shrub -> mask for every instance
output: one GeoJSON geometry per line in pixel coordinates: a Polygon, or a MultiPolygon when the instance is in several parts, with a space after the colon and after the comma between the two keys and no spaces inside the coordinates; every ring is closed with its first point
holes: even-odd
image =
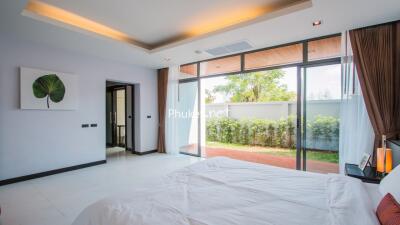
{"type": "MultiPolygon", "coordinates": [[[[247,145],[253,145],[274,147],[276,146],[288,148],[296,148],[296,122],[295,117],[291,116],[287,118],[274,121],[262,119],[245,119],[239,120],[226,117],[208,119],[206,125],[206,135],[207,141],[213,141],[225,143],[231,143],[247,145]]],[[[329,116],[322,116],[318,115],[313,121],[308,122],[307,126],[313,139],[323,138],[328,141],[330,141],[334,138],[338,138],[339,134],[339,119],[329,116]]]]}
{"type": "Polygon", "coordinates": [[[239,132],[238,142],[239,144],[248,145],[250,142],[249,137],[250,131],[249,133],[251,122],[247,120],[242,120],[240,121],[239,122],[239,132]]]}
{"type": "Polygon", "coordinates": [[[217,124],[218,126],[218,120],[214,118],[207,120],[206,127],[206,134],[207,140],[212,141],[217,141],[218,139],[217,134],[218,136],[217,124]]]}
{"type": "Polygon", "coordinates": [[[267,140],[266,145],[271,147],[275,146],[275,122],[271,121],[268,123],[267,130],[267,140]]]}
{"type": "Polygon", "coordinates": [[[296,148],[296,142],[295,144],[296,137],[296,133],[295,118],[292,116],[291,116],[287,118],[287,129],[288,135],[287,133],[288,138],[287,143],[289,148],[296,148]]]}
{"type": "Polygon", "coordinates": [[[322,137],[329,141],[339,136],[339,119],[336,118],[331,116],[324,116],[318,115],[315,119],[315,120],[309,123],[308,127],[311,131],[311,136],[315,139],[317,139],[322,137]]]}

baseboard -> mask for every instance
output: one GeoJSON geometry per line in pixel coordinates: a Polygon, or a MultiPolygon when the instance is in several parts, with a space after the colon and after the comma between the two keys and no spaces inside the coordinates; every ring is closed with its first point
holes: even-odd
{"type": "Polygon", "coordinates": [[[80,169],[84,168],[98,165],[107,163],[106,162],[106,160],[99,160],[101,161],[97,161],[78,165],[74,166],[57,169],[38,173],[19,177],[3,180],[0,181],[0,186],[6,185],[10,184],[29,180],[43,177],[61,173],[80,169]]]}
{"type": "Polygon", "coordinates": [[[141,155],[145,155],[153,153],[157,153],[158,150],[156,148],[155,150],[151,150],[143,152],[133,151],[131,152],[134,154],[141,155]]]}

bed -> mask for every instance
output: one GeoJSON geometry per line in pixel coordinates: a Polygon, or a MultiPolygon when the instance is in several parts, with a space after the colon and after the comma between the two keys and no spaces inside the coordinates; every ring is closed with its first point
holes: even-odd
{"type": "Polygon", "coordinates": [[[358,180],[346,176],[331,174],[319,174],[286,169],[231,159],[223,157],[216,157],[192,165],[174,172],[162,179],[158,184],[104,199],[88,207],[78,216],[73,225],[142,225],[146,224],[175,225],[185,224],[198,225],[260,225],[374,225],[379,224],[375,214],[375,210],[380,198],[376,185],[366,185],[358,180]]]}

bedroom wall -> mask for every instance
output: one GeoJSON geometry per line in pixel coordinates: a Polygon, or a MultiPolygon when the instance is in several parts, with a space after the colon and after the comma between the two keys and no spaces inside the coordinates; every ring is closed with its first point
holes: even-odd
{"type": "Polygon", "coordinates": [[[156,70],[109,61],[45,46],[40,44],[2,36],[0,41],[0,176],[1,180],[72,166],[106,159],[105,158],[105,80],[121,81],[135,84],[135,107],[141,108],[134,122],[138,125],[135,139],[136,151],[144,152],[156,149],[157,137],[157,83],[156,70]],[[79,76],[79,109],[74,111],[55,111],[23,110],[19,109],[20,100],[19,79],[19,66],[38,68],[48,70],[72,73],[79,76]],[[81,128],[82,123],[98,123],[98,128],[81,128]],[[151,118],[146,117],[151,114],[151,118]]]}

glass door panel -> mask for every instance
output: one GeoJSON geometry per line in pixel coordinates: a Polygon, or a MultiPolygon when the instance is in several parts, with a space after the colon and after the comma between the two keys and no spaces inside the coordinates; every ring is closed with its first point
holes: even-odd
{"type": "Polygon", "coordinates": [[[339,159],[339,120],[341,92],[341,64],[335,64],[333,65],[326,65],[302,68],[303,89],[302,120],[303,131],[302,136],[303,170],[322,173],[339,173],[338,163],[339,159]]]}
{"type": "Polygon", "coordinates": [[[196,156],[200,156],[199,146],[198,142],[199,138],[199,112],[198,95],[199,91],[198,86],[198,81],[183,82],[179,83],[178,103],[176,112],[172,115],[176,117],[177,125],[178,144],[180,153],[192,155],[196,156]]]}
{"type": "Polygon", "coordinates": [[[237,159],[292,169],[296,169],[297,153],[296,145],[297,95],[298,71],[297,67],[279,69],[207,78],[201,79],[201,103],[202,121],[201,126],[203,141],[202,156],[208,158],[219,156],[224,156],[237,159]]]}
{"type": "Polygon", "coordinates": [[[125,122],[126,116],[126,111],[125,107],[126,101],[126,92],[125,88],[123,89],[119,89],[115,91],[116,95],[116,139],[117,145],[121,147],[125,147],[126,145],[126,133],[125,135],[126,127],[126,120],[125,122]]]}

